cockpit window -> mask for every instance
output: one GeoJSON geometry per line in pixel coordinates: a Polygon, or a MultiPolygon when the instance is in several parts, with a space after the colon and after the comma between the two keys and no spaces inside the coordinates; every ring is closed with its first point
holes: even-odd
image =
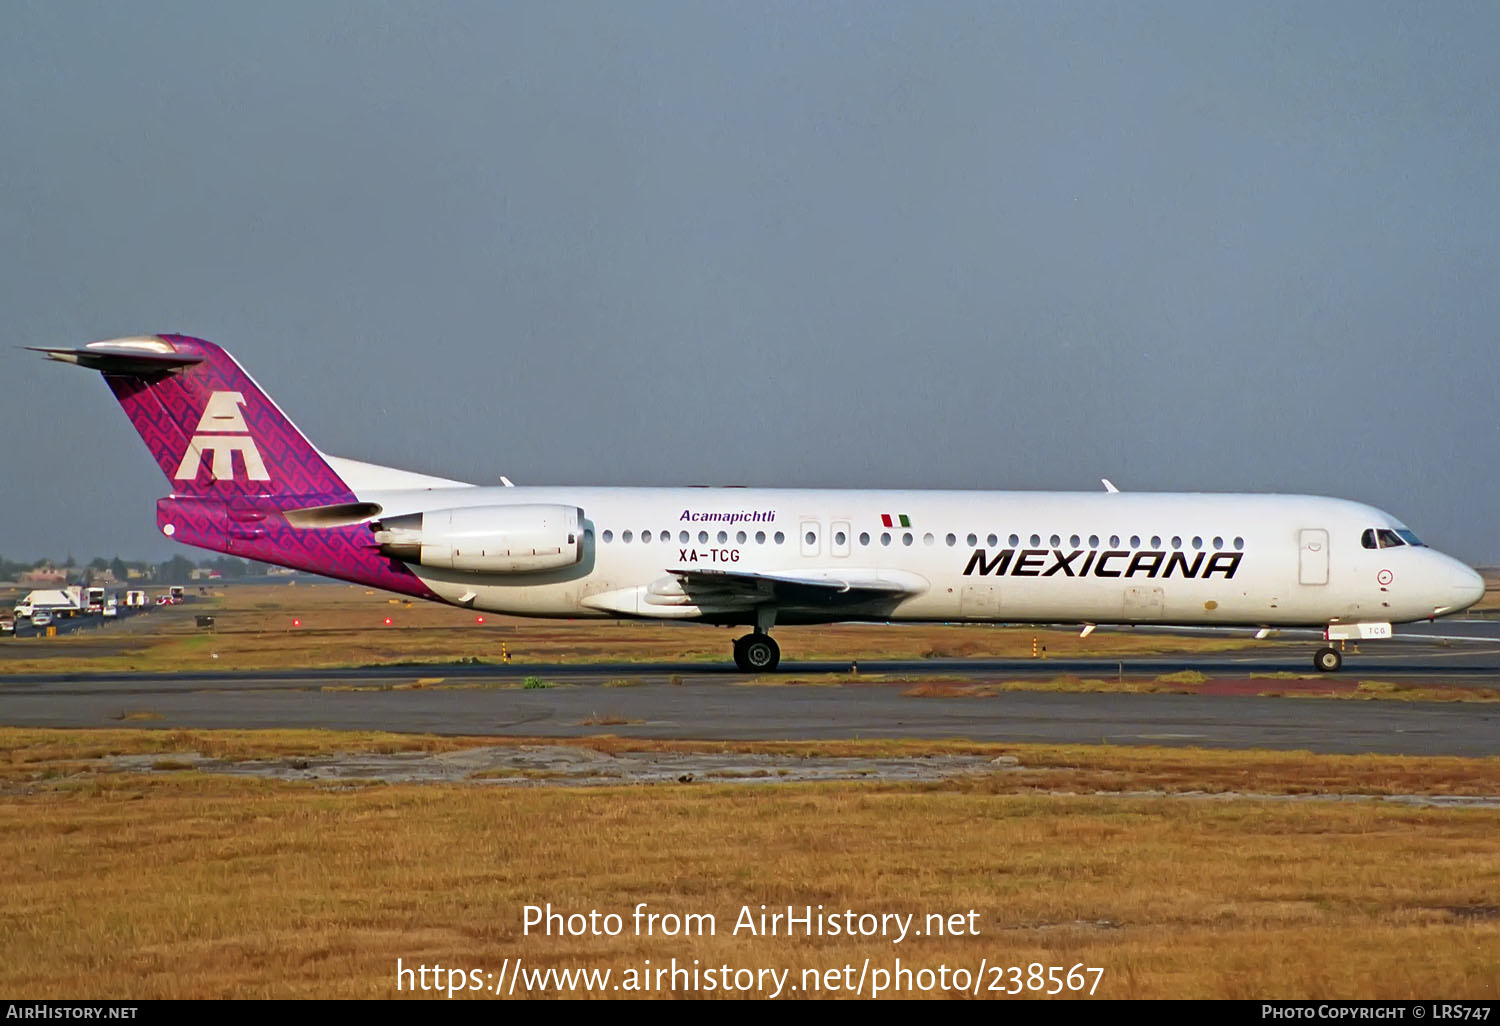
{"type": "Polygon", "coordinates": [[[1409,545],[1416,546],[1423,546],[1424,544],[1412,531],[1405,529],[1397,529],[1395,533],[1409,545]]]}
{"type": "Polygon", "coordinates": [[[1363,548],[1370,549],[1375,549],[1379,547],[1375,536],[1375,529],[1366,529],[1361,536],[1361,544],[1363,548]]]}
{"type": "Polygon", "coordinates": [[[1418,545],[1422,544],[1408,531],[1398,532],[1394,530],[1381,528],[1383,529],[1367,529],[1362,533],[1361,542],[1363,547],[1369,549],[1398,547],[1408,544],[1404,536],[1410,536],[1410,544],[1418,545]]]}
{"type": "Polygon", "coordinates": [[[1386,529],[1377,529],[1377,535],[1381,548],[1396,547],[1406,544],[1397,534],[1394,530],[1386,529]]]}

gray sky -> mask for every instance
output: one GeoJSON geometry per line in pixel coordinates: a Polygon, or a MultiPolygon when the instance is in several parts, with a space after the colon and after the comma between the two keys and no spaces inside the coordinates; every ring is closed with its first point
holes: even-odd
{"type": "Polygon", "coordinates": [[[479,482],[903,487],[1096,489],[1102,475],[1130,490],[1306,491],[1368,501],[1401,517],[1430,542],[1471,562],[1497,562],[1500,275],[1500,6],[1493,3],[607,3],[10,3],[0,40],[0,301],[10,340],[0,351],[0,396],[9,430],[0,452],[0,553],[158,556],[181,550],[155,535],[152,503],[169,488],[97,375],[42,362],[10,345],[69,345],[126,334],[181,330],[226,346],[325,451],[479,482]]]}

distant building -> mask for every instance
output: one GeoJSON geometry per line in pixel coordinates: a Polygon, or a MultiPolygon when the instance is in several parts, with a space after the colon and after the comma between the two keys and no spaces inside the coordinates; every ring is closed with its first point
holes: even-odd
{"type": "Polygon", "coordinates": [[[38,568],[24,572],[19,577],[19,582],[23,584],[62,584],[66,582],[68,574],[66,570],[53,567],[48,564],[38,568]]]}

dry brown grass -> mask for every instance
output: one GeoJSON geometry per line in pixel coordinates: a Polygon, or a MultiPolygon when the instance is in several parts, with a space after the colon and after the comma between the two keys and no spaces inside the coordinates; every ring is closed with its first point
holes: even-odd
{"type": "Polygon", "coordinates": [[[1194,694],[1200,691],[1199,685],[1211,679],[1192,670],[1153,678],[1084,678],[1071,674],[1058,675],[1054,677],[992,680],[925,680],[902,692],[903,696],[917,698],[962,698],[993,697],[1007,692],[1024,691],[1082,693],[1171,693],[1194,694]]]}
{"type": "Polygon", "coordinates": [[[1410,701],[1444,701],[1493,702],[1500,701],[1500,689],[1441,685],[1422,683],[1393,682],[1361,680],[1352,692],[1347,692],[1337,697],[1362,699],[1387,698],[1410,701]]]}
{"type": "Polygon", "coordinates": [[[180,752],[234,759],[341,752],[450,751],[497,739],[299,731],[0,730],[0,859],[9,868],[0,904],[0,991],[37,997],[394,996],[395,961],[495,970],[508,957],[539,967],[639,968],[645,959],[799,970],[895,960],[914,968],[1001,962],[1104,966],[1104,997],[1494,997],[1500,962],[1500,810],[1418,809],[1366,802],[1121,797],[1136,792],[1500,795],[1500,760],[909,741],[669,742],[602,737],[566,742],[611,751],[747,751],[792,755],[913,756],[968,753],[999,758],[995,771],[941,784],[744,785],[710,783],[575,791],[544,787],[548,773],[528,770],[526,791],[472,785],[315,785],[259,782],[198,772],[180,752]],[[978,910],[980,936],[938,939],[751,938],[728,935],[740,907],[759,904],[917,914],[978,910]],[[714,913],[721,929],[707,939],[523,937],[522,905],[549,902],[563,910],[628,912],[641,900],[657,911],[714,913]],[[157,754],[157,777],[99,771],[100,755],[157,754]]]}
{"type": "Polygon", "coordinates": [[[394,996],[396,960],[495,971],[507,957],[536,966],[623,968],[670,961],[793,969],[891,964],[898,955],[908,967],[1028,963],[1104,966],[1100,997],[1494,998],[1500,934],[1500,814],[1356,805],[1010,796],[957,787],[701,784],[574,791],[447,786],[379,786],[333,791],[315,786],[248,782],[181,772],[161,777],[99,778],[0,800],[0,857],[9,870],[0,903],[0,991],[36,997],[394,996]],[[742,904],[913,913],[978,911],[979,937],[888,940],[728,936],[742,904]],[[695,939],[523,937],[522,906],[550,902],[560,910],[628,912],[642,900],[657,912],[714,913],[718,935],[695,939]]]}
{"type": "MultiPolygon", "coordinates": [[[[566,661],[681,661],[728,662],[731,637],[743,632],[711,629],[702,625],[599,620],[557,621],[532,620],[485,614],[482,626],[475,613],[429,602],[407,602],[354,586],[303,582],[295,586],[230,586],[188,605],[158,610],[121,625],[77,635],[0,644],[0,673],[263,669],[290,666],[317,667],[398,663],[500,663],[502,643],[516,666],[566,661]],[[211,633],[194,626],[195,613],[213,613],[217,625],[211,633]]],[[[1084,640],[1075,632],[973,625],[836,625],[776,629],[786,660],[845,660],[1031,656],[1034,635],[1049,656],[1150,654],[1177,651],[1222,651],[1252,644],[1246,639],[1197,639],[1158,634],[1097,632],[1084,640]]]]}
{"type": "Polygon", "coordinates": [[[1500,796],[1500,758],[1361,755],[1316,755],[1311,753],[1094,745],[1028,745],[957,740],[890,739],[806,741],[679,741],[599,735],[583,738],[502,738],[311,730],[77,730],[0,728],[0,782],[12,787],[72,774],[98,772],[97,761],[109,755],[195,753],[225,761],[330,755],[340,753],[446,752],[491,745],[574,745],[612,754],[628,752],[745,753],[806,757],[919,758],[940,755],[972,755],[1015,762],[1008,772],[974,778],[961,786],[994,794],[1051,791],[1119,793],[1150,790],[1209,793],[1500,796]]]}
{"type": "Polygon", "coordinates": [[[619,712],[594,712],[578,722],[580,726],[596,727],[641,724],[646,721],[638,718],[630,718],[619,712]]]}

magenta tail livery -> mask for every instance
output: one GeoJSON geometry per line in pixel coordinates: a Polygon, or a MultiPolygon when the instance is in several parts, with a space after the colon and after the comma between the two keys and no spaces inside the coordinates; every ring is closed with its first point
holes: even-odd
{"type": "MultiPolygon", "coordinates": [[[[672,619],[751,628],[733,646],[742,670],[774,670],[780,655],[769,631],[778,624],[848,621],[953,621],[1321,628],[1327,640],[1389,638],[1392,625],[1457,612],[1480,600],[1484,581],[1465,564],[1428,548],[1391,515],[1359,503],[1311,496],[1130,493],[1113,489],[1095,493],[645,488],[481,487],[331,456],[317,450],[228,353],[205,340],[161,334],[42,351],[50,358],[100,371],[167,478],[172,494],[158,501],[157,526],[168,537],[193,545],[472,609],[539,617],[672,619]]],[[[1325,644],[1313,660],[1320,671],[1340,668],[1341,653],[1325,644]]]]}

